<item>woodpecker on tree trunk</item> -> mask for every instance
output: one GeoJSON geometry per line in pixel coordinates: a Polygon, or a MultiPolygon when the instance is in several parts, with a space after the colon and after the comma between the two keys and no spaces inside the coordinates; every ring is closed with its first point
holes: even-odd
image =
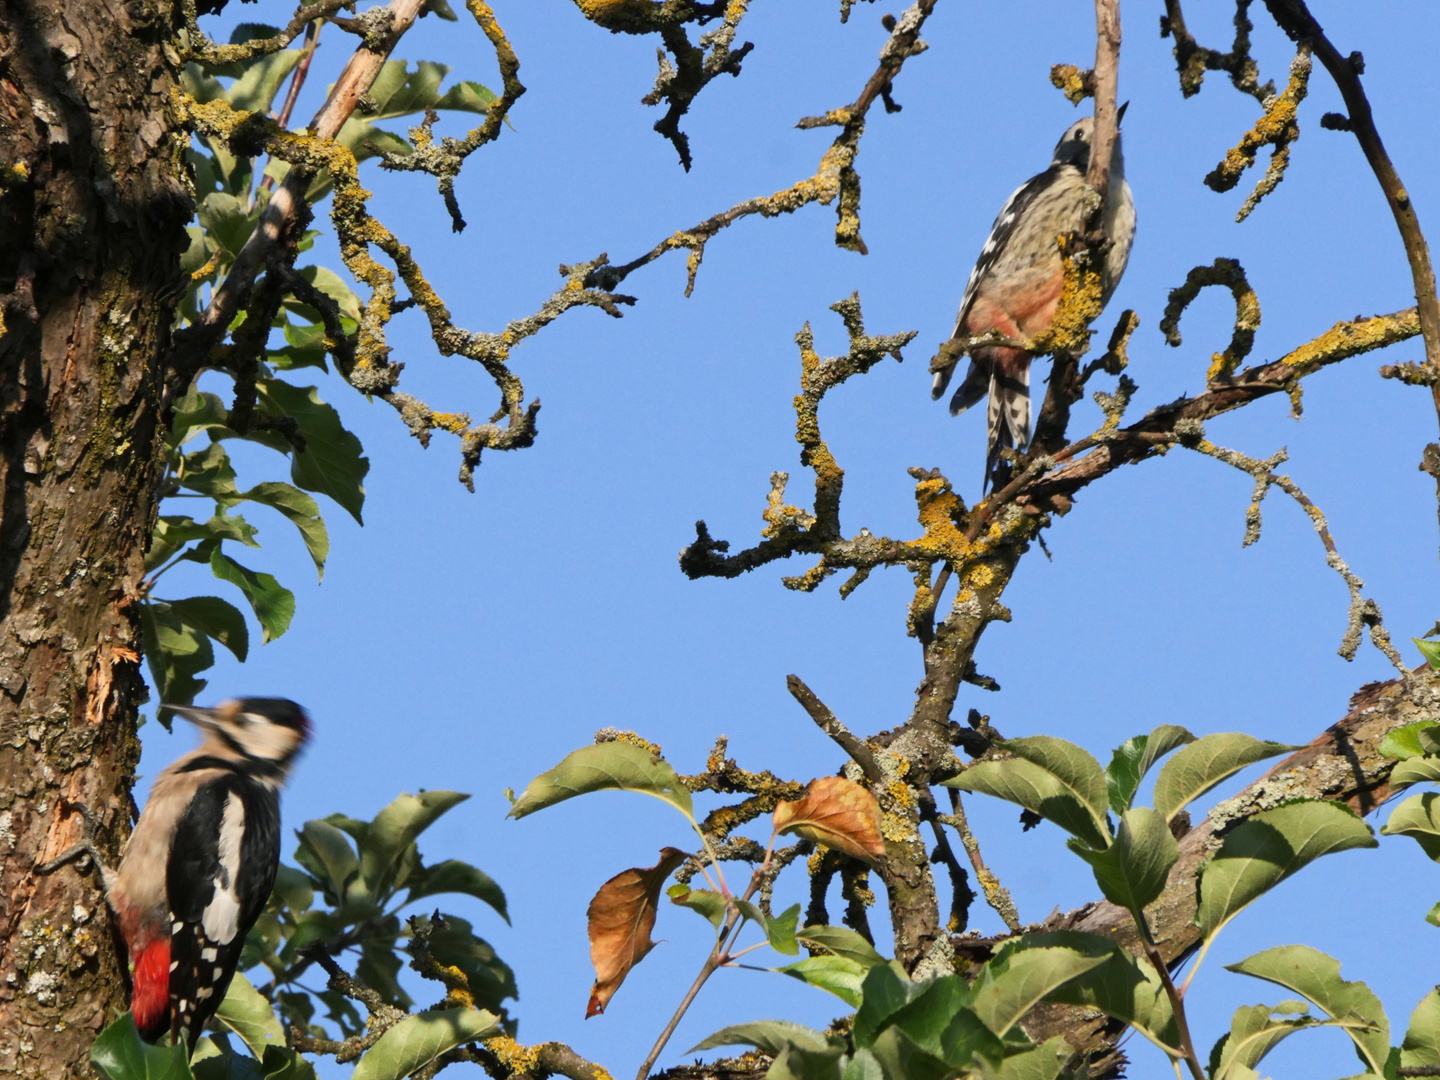
{"type": "MultiPolygon", "coordinates": [[[[1086,116],[1069,127],[1057,145],[1050,167],[1017,189],[1002,208],[966,284],[951,340],[964,341],[993,331],[1014,339],[1032,338],[1048,330],[1057,310],[1063,282],[1063,266],[1057,238],[1083,229],[1085,184],[1094,132],[1094,119],[1086,116]]],[[[950,413],[957,416],[983,398],[988,398],[985,485],[1003,483],[1009,471],[999,455],[1002,447],[1027,448],[1030,438],[1029,371],[1033,355],[1021,349],[997,345],[974,348],[966,375],[950,401],[950,413]]],[[[1102,306],[1106,303],[1125,270],[1135,231],[1136,217],[1130,188],[1125,180],[1120,138],[1117,130],[1101,226],[1111,242],[1102,262],[1102,306]]],[[[940,398],[950,382],[955,364],[934,373],[932,399],[940,398]]]]}
{"type": "Polygon", "coordinates": [[[74,849],[37,869],[44,874],[87,854],[101,870],[106,895],[127,946],[132,974],[132,1013],[141,1036],[154,1042],[167,1030],[192,1053],[202,1030],[222,1001],[236,969],[247,933],[263,910],[274,883],[280,852],[279,791],[294,759],[309,737],[310,725],[303,708],[288,699],[252,698],[224,702],[213,709],[165,706],[202,729],[204,742],[159,773],[116,871],[106,867],[93,843],[93,825],[86,809],[86,839],[74,849]]]}

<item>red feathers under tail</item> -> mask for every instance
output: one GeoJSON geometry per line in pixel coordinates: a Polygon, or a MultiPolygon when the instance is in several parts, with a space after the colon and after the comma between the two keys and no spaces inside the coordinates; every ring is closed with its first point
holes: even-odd
{"type": "Polygon", "coordinates": [[[133,974],[132,1010],[137,1028],[144,1039],[154,1041],[169,1028],[170,943],[168,937],[151,943],[143,949],[135,960],[133,974]]]}

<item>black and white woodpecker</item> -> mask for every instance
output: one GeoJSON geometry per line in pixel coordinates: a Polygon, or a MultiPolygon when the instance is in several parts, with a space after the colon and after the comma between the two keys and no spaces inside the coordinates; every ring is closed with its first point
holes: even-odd
{"type": "MultiPolygon", "coordinates": [[[[1094,133],[1093,117],[1085,117],[1070,126],[1058,141],[1050,167],[1018,188],[1001,209],[967,282],[951,339],[963,341],[993,331],[1013,339],[1033,338],[1048,330],[1056,312],[1063,284],[1063,266],[1057,238],[1083,229],[1085,185],[1094,133]]],[[[950,400],[950,413],[957,416],[984,397],[988,397],[986,483],[1002,474],[999,450],[1010,446],[1023,451],[1030,441],[1029,351],[996,345],[974,348],[966,376],[950,400]]],[[[1135,232],[1136,216],[1131,191],[1125,180],[1120,135],[1117,131],[1111,158],[1106,202],[1101,224],[1111,243],[1101,267],[1102,306],[1107,303],[1126,267],[1135,232]]],[[[955,370],[953,364],[935,373],[931,398],[938,399],[945,391],[955,370]]]]}
{"type": "Polygon", "coordinates": [[[132,1010],[140,1035],[153,1042],[168,1029],[177,1043],[182,1035],[192,1053],[202,1030],[223,999],[237,967],[246,936],[264,908],[274,883],[280,851],[279,791],[294,759],[309,737],[310,725],[304,709],[286,698],[249,698],[224,702],[212,709],[165,706],[202,729],[204,743],[163,770],[157,777],[116,870],[106,867],[94,846],[88,810],[85,842],[38,869],[47,873],[87,853],[101,870],[105,891],[127,945],[132,975],[132,1010]]]}

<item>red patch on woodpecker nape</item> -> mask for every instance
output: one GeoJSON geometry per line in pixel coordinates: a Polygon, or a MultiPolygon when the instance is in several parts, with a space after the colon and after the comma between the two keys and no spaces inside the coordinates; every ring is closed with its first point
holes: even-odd
{"type": "Polygon", "coordinates": [[[170,962],[170,944],[167,937],[146,946],[134,963],[133,978],[132,1011],[137,1028],[143,1038],[152,1042],[168,1029],[170,962]]]}

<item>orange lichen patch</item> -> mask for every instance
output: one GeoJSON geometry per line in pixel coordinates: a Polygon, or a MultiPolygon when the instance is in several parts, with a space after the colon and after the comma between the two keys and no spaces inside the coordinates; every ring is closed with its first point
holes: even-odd
{"type": "Polygon", "coordinates": [[[532,1076],[537,1070],[540,1055],[538,1047],[526,1047],[507,1035],[499,1035],[483,1041],[483,1046],[497,1057],[511,1075],[532,1076]]]}
{"type": "Polygon", "coordinates": [[[453,433],[458,434],[466,430],[470,423],[470,417],[463,413],[443,413],[431,411],[429,418],[432,425],[453,433]]]}

